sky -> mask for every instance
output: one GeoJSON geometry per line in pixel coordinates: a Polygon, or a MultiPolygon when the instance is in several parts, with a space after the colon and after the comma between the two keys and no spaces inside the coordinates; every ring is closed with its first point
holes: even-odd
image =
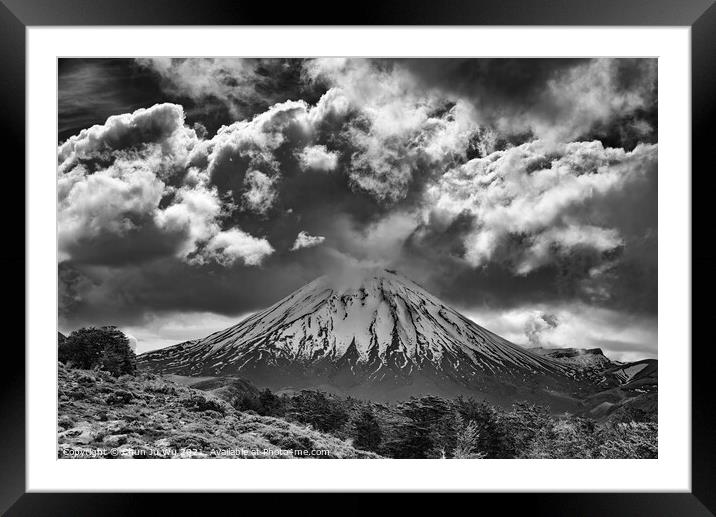
{"type": "Polygon", "coordinates": [[[205,336],[271,304],[320,275],[348,266],[379,266],[396,269],[483,326],[522,346],[600,347],[614,360],[657,357],[657,63],[656,59],[212,59],[144,58],[140,59],[60,59],[58,70],[58,247],[60,331],[69,332],[83,326],[116,325],[128,334],[141,352],[205,336]]]}

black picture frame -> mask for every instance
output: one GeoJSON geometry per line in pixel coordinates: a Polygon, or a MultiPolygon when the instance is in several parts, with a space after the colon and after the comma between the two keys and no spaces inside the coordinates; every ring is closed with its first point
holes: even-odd
{"type": "MultiPolygon", "coordinates": [[[[715,286],[716,255],[710,251],[711,223],[710,202],[713,180],[711,129],[716,111],[716,7],[713,0],[513,0],[432,2],[428,0],[364,1],[351,12],[340,15],[339,3],[322,1],[279,7],[270,3],[215,0],[198,2],[167,0],[0,0],[0,103],[2,143],[18,161],[4,173],[6,199],[2,204],[6,249],[0,257],[5,275],[4,343],[0,419],[0,509],[8,515],[134,515],[159,503],[164,513],[187,511],[199,496],[175,494],[168,498],[157,494],[73,494],[25,493],[25,357],[20,344],[24,342],[25,284],[18,270],[25,270],[25,228],[18,223],[18,213],[24,214],[25,171],[25,33],[27,26],[82,25],[462,25],[691,26],[692,106],[692,276],[698,279],[692,287],[692,489],[690,493],[487,494],[455,495],[449,507],[490,503],[507,510],[523,509],[534,515],[645,515],[716,515],[716,451],[712,396],[712,370],[716,356],[709,331],[712,316],[709,296],[715,286]]],[[[318,505],[314,495],[293,495],[288,503],[293,508],[308,508],[312,514],[337,506],[323,495],[318,505]]],[[[372,495],[353,494],[339,506],[357,514],[373,510],[372,495]]],[[[241,494],[241,506],[265,502],[266,495],[241,494]]],[[[236,495],[212,495],[212,506],[236,503],[236,495]]],[[[423,495],[412,495],[412,501],[427,509],[423,495]]]]}

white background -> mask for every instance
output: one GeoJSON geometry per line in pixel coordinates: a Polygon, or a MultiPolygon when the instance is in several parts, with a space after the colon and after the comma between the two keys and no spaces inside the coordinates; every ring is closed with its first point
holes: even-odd
{"type": "Polygon", "coordinates": [[[27,28],[27,108],[27,258],[27,491],[204,490],[346,490],[593,491],[690,491],[690,264],[690,28],[399,28],[53,28],[27,28]],[[57,297],[56,223],[57,57],[223,56],[302,57],[316,56],[557,57],[659,57],[659,279],[659,460],[303,460],[299,461],[195,460],[57,460],[56,455],[56,341],[57,297]]]}

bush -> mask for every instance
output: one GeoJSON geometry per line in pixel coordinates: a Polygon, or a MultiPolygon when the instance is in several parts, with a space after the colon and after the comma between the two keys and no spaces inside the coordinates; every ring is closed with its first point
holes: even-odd
{"type": "Polygon", "coordinates": [[[106,371],[117,377],[124,374],[134,374],[136,370],[136,358],[134,353],[131,349],[127,337],[115,327],[108,326],[100,328],[89,327],[80,329],[71,333],[67,338],[59,343],[58,348],[59,361],[69,366],[84,369],[98,368],[106,371]]]}
{"type": "Polygon", "coordinates": [[[108,395],[106,399],[106,403],[110,405],[121,405],[126,404],[132,401],[134,397],[130,392],[123,390],[116,390],[108,395]]]}
{"type": "Polygon", "coordinates": [[[274,416],[282,416],[283,414],[281,399],[275,395],[268,389],[264,389],[260,394],[259,398],[261,409],[260,414],[274,416]]]}
{"type": "Polygon", "coordinates": [[[216,400],[212,398],[199,394],[191,393],[189,396],[181,401],[183,406],[190,410],[199,412],[204,411],[214,411],[224,415],[227,409],[226,403],[220,400],[216,400]]]}

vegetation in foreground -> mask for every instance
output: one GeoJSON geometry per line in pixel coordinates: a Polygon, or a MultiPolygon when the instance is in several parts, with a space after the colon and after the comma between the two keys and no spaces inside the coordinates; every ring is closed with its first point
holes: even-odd
{"type": "Polygon", "coordinates": [[[178,458],[237,457],[260,458],[286,458],[307,457],[330,458],[365,458],[378,457],[374,453],[358,450],[346,441],[316,430],[305,424],[241,411],[213,395],[168,381],[156,375],[143,373],[116,377],[105,371],[72,369],[59,364],[59,379],[58,458],[178,458]]]}
{"type": "Polygon", "coordinates": [[[78,330],[60,344],[58,456],[63,457],[93,457],[91,451],[116,451],[107,457],[315,457],[292,454],[272,454],[265,451],[327,451],[316,457],[341,458],[613,458],[657,458],[657,426],[655,415],[637,410],[618,413],[601,421],[569,415],[554,416],[547,407],[517,402],[509,410],[470,398],[445,399],[431,395],[394,404],[380,404],[308,390],[277,395],[266,389],[261,391],[243,379],[228,377],[207,380],[187,387],[151,373],[137,373],[132,351],[115,328],[78,330]]]}

